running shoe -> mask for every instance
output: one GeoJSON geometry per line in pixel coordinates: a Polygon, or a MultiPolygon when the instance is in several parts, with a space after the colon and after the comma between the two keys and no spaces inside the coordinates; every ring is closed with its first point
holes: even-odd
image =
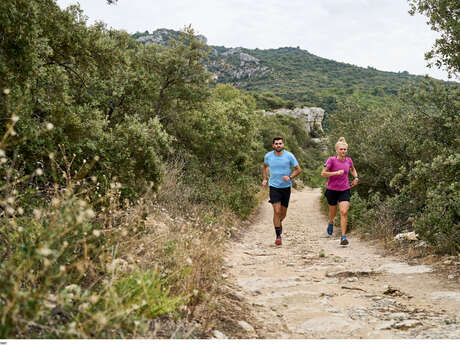
{"type": "Polygon", "coordinates": [[[349,243],[347,239],[345,238],[341,238],[340,246],[341,245],[348,245],[349,243]]]}
{"type": "Polygon", "coordinates": [[[275,241],[275,245],[281,245],[282,243],[281,237],[277,237],[275,241]]]}
{"type": "Polygon", "coordinates": [[[329,222],[327,229],[327,231],[328,235],[332,235],[333,233],[333,224],[330,224],[329,222]]]}

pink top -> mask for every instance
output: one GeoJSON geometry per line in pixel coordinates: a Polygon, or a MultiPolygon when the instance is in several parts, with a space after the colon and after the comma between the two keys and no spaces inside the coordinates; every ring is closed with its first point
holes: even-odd
{"type": "Polygon", "coordinates": [[[342,161],[336,157],[330,157],[327,161],[324,166],[329,168],[329,172],[339,171],[340,170],[344,170],[344,173],[340,175],[336,175],[328,177],[327,189],[332,190],[339,191],[343,191],[351,188],[348,179],[348,174],[349,170],[353,167],[353,163],[350,157],[346,157],[344,161],[342,161]]]}

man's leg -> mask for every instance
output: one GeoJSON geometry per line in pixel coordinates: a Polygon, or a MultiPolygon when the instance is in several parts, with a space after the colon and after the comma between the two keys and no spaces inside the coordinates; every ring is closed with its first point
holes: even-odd
{"type": "Polygon", "coordinates": [[[274,212],[273,221],[275,229],[276,235],[275,245],[280,245],[282,244],[281,237],[281,231],[282,233],[281,224],[281,207],[282,207],[280,203],[274,203],[273,206],[274,212]]]}
{"type": "Polygon", "coordinates": [[[272,203],[274,212],[273,219],[273,223],[275,227],[276,228],[281,226],[281,206],[282,208],[281,203],[277,202],[279,203],[272,203]]]}

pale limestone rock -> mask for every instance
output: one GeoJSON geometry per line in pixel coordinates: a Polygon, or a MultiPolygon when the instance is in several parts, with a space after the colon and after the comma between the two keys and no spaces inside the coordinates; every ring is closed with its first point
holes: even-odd
{"type": "Polygon", "coordinates": [[[242,321],[238,321],[238,325],[246,331],[250,333],[255,332],[254,328],[249,324],[247,322],[240,320],[242,321]]]}
{"type": "Polygon", "coordinates": [[[304,108],[286,109],[283,108],[272,111],[265,111],[264,114],[267,115],[271,115],[282,114],[294,116],[300,118],[305,121],[306,127],[307,132],[310,133],[314,127],[315,127],[322,132],[322,123],[324,116],[325,111],[321,108],[317,107],[302,107],[304,108]]]}
{"type": "Polygon", "coordinates": [[[214,338],[219,339],[228,339],[228,337],[223,333],[217,330],[214,330],[213,333],[214,338]]]}

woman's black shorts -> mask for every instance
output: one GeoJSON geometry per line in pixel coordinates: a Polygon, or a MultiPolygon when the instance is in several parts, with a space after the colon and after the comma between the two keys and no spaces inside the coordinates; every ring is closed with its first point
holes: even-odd
{"type": "Polygon", "coordinates": [[[350,201],[351,196],[350,189],[349,189],[342,191],[338,191],[326,189],[325,195],[327,199],[328,203],[328,204],[332,206],[337,205],[337,202],[348,201],[350,201]]]}
{"type": "Polygon", "coordinates": [[[270,186],[269,196],[270,198],[269,202],[273,204],[277,203],[281,203],[281,205],[287,208],[288,206],[291,193],[291,187],[283,188],[278,188],[270,186]]]}

